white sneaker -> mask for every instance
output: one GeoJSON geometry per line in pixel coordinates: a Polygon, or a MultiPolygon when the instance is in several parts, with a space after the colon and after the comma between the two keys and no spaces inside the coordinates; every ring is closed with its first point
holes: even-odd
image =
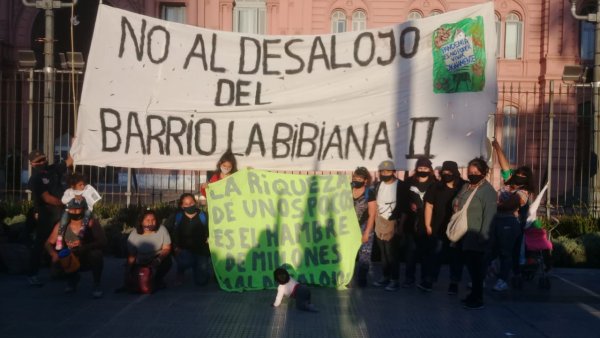
{"type": "Polygon", "coordinates": [[[43,286],[43,284],[39,279],[37,276],[31,276],[27,278],[28,284],[33,287],[39,287],[43,286]]]}
{"type": "Polygon", "coordinates": [[[507,283],[501,279],[498,279],[496,283],[493,288],[494,291],[500,292],[508,290],[509,287],[507,283]]]}
{"type": "Polygon", "coordinates": [[[96,299],[102,298],[104,293],[103,292],[99,287],[94,287],[93,291],[92,292],[92,296],[95,300],[96,299]]]}
{"type": "Polygon", "coordinates": [[[397,291],[399,287],[399,282],[395,280],[391,280],[388,284],[384,289],[387,291],[397,291]]]}

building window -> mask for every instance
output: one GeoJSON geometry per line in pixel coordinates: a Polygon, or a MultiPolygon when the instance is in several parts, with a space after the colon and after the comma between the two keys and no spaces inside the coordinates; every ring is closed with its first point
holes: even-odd
{"type": "Polygon", "coordinates": [[[186,23],[186,19],[185,4],[181,3],[161,3],[160,6],[160,18],[167,21],[182,23],[186,23]]]}
{"type": "Polygon", "coordinates": [[[265,34],[266,30],[266,7],[265,0],[235,0],[234,15],[234,26],[233,28],[235,32],[255,34],[265,34]]]}
{"type": "Polygon", "coordinates": [[[364,30],[366,29],[367,17],[365,12],[361,10],[360,10],[353,12],[352,19],[352,30],[355,31],[359,31],[364,30]]]}
{"type": "Polygon", "coordinates": [[[513,12],[508,14],[506,18],[505,38],[504,51],[504,57],[507,59],[518,59],[522,57],[522,33],[523,23],[521,19],[517,14],[513,12]]]}
{"type": "Polygon", "coordinates": [[[505,106],[503,110],[503,116],[502,147],[507,159],[511,163],[516,163],[517,159],[517,128],[518,108],[511,106],[505,106]]]}
{"type": "Polygon", "coordinates": [[[443,12],[439,10],[434,10],[432,11],[431,11],[429,15],[430,17],[432,16],[436,16],[442,14],[443,12]]]}
{"type": "Polygon", "coordinates": [[[410,11],[408,15],[408,20],[417,20],[422,18],[423,16],[419,11],[413,10],[414,11],[410,11]]]}
{"type": "Polygon", "coordinates": [[[335,11],[334,11],[331,17],[332,31],[332,33],[341,33],[346,32],[346,15],[341,10],[337,10],[335,11]]]}
{"type": "Polygon", "coordinates": [[[500,16],[496,12],[495,17],[495,25],[497,42],[496,45],[496,57],[499,57],[501,54],[501,44],[502,38],[501,40],[502,33],[501,20],[500,16]]]}
{"type": "Polygon", "coordinates": [[[583,60],[594,60],[595,40],[595,24],[591,22],[585,21],[580,21],[580,58],[583,60]]]}

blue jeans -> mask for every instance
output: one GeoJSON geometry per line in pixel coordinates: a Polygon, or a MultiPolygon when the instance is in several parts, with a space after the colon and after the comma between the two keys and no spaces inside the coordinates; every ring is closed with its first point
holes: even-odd
{"type": "Polygon", "coordinates": [[[500,270],[497,276],[502,280],[507,281],[510,274],[511,268],[516,275],[519,270],[519,263],[520,247],[522,235],[521,225],[517,217],[511,215],[497,214],[492,221],[492,227],[493,231],[491,235],[492,249],[492,254],[489,261],[499,257],[500,263],[500,270]]]}
{"type": "Polygon", "coordinates": [[[208,282],[210,277],[209,270],[209,257],[207,256],[196,254],[184,249],[180,249],[179,253],[175,255],[175,259],[177,263],[177,270],[178,274],[183,274],[186,270],[191,268],[193,272],[193,276],[195,284],[200,285],[206,285],[208,282]]]}

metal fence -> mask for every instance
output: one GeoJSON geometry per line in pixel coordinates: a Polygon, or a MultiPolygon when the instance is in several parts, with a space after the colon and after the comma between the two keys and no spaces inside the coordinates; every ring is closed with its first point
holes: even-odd
{"type": "MultiPolygon", "coordinates": [[[[507,156],[513,165],[529,165],[536,173],[539,188],[551,177],[551,204],[562,213],[584,213],[592,198],[592,180],[596,173],[597,158],[592,149],[593,128],[592,97],[590,88],[568,87],[562,84],[536,83],[523,82],[519,83],[499,83],[498,108],[488,127],[488,134],[495,135],[502,145],[507,156]]],[[[27,182],[30,173],[26,155],[33,149],[43,149],[44,139],[44,75],[41,70],[31,71],[14,71],[0,73],[0,199],[28,199],[27,182]]],[[[187,170],[131,169],[112,167],[80,166],[76,170],[83,173],[102,195],[105,203],[124,204],[130,202],[136,204],[150,204],[175,200],[182,192],[198,192],[198,187],[206,178],[206,172],[187,170]]],[[[75,106],[73,92],[78,99],[81,87],[82,75],[59,70],[55,77],[55,89],[53,151],[55,160],[66,157],[75,125],[75,106]]],[[[495,164],[491,179],[496,186],[500,184],[499,166],[495,164]]]]}

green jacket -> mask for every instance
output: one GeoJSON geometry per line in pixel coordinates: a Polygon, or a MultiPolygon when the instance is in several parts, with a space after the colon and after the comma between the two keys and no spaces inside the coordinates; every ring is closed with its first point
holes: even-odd
{"type": "MultiPolygon", "coordinates": [[[[485,179],[479,186],[468,208],[467,214],[468,224],[468,229],[466,235],[461,239],[463,251],[474,251],[485,252],[491,250],[489,241],[490,237],[492,220],[497,210],[497,193],[490,183],[485,179]]],[[[455,199],[453,205],[458,204],[459,210],[462,208],[472,191],[469,184],[465,184],[455,199]]]]}

